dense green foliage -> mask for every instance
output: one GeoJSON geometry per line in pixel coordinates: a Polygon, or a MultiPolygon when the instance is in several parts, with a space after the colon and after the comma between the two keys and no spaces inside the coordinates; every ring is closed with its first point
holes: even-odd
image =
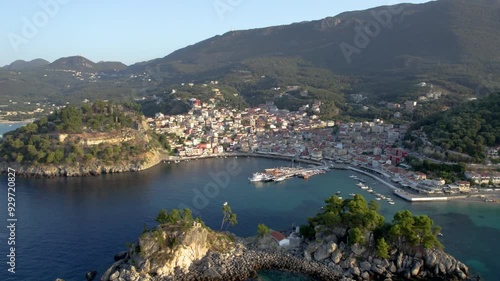
{"type": "Polygon", "coordinates": [[[316,235],[316,230],[327,233],[331,230],[337,228],[344,228],[348,230],[346,237],[348,244],[365,244],[368,242],[367,238],[372,234],[377,238],[374,249],[379,257],[386,258],[391,247],[396,246],[400,248],[406,244],[413,247],[426,248],[443,248],[436,236],[440,232],[440,228],[433,225],[433,221],[427,216],[414,216],[407,210],[396,213],[391,224],[384,223],[384,217],[379,214],[379,205],[374,201],[367,203],[363,196],[357,194],[354,198],[342,200],[335,196],[328,198],[322,212],[318,213],[315,217],[309,218],[308,225],[302,225],[300,229],[301,235],[309,239],[315,239],[316,235]]]}
{"type": "Polygon", "coordinates": [[[386,242],[384,238],[383,237],[377,240],[376,249],[376,253],[378,257],[386,259],[389,258],[389,253],[390,245],[386,242]]]}
{"type": "Polygon", "coordinates": [[[231,208],[227,202],[223,205],[222,209],[223,217],[221,225],[221,231],[223,228],[225,223],[229,223],[226,225],[235,225],[239,222],[237,220],[237,215],[232,212],[231,208]]]}
{"type": "Polygon", "coordinates": [[[328,204],[323,208],[323,212],[318,214],[314,217],[309,219],[309,226],[301,228],[301,233],[307,237],[312,238],[314,235],[314,227],[318,225],[323,225],[329,227],[341,226],[350,228],[349,239],[352,243],[364,242],[361,233],[368,231],[373,231],[384,224],[384,218],[378,213],[379,205],[374,201],[367,203],[363,196],[358,194],[352,199],[343,200],[334,195],[324,201],[328,204]]]}
{"type": "Polygon", "coordinates": [[[437,178],[438,177],[444,179],[448,183],[452,183],[461,180],[465,180],[465,174],[467,166],[463,163],[455,164],[435,163],[428,160],[421,160],[415,157],[407,156],[405,161],[409,163],[415,171],[418,171],[437,178]]]}
{"type": "Polygon", "coordinates": [[[336,225],[343,225],[353,229],[357,228],[363,231],[372,231],[384,223],[384,218],[378,213],[379,205],[374,201],[367,203],[363,196],[356,194],[353,199],[348,199],[344,200],[340,199],[336,196],[333,196],[324,201],[328,204],[324,208],[322,213],[318,214],[316,217],[309,220],[313,225],[324,225],[328,227],[332,227],[336,225]]]}
{"type": "Polygon", "coordinates": [[[269,234],[270,232],[269,226],[268,228],[265,224],[259,224],[257,228],[257,232],[259,237],[263,237],[269,234]]]}
{"type": "MultiPolygon", "coordinates": [[[[105,163],[115,163],[122,160],[127,161],[148,151],[147,143],[139,141],[127,141],[114,144],[103,143],[99,145],[88,146],[84,144],[85,138],[91,137],[96,133],[104,134],[113,137],[118,136],[124,132],[133,132],[142,119],[141,115],[132,109],[137,109],[137,105],[130,103],[123,105],[110,102],[97,102],[91,105],[86,104],[81,107],[69,106],[55,112],[34,122],[9,133],[5,134],[0,144],[0,156],[4,161],[33,164],[61,164],[72,165],[78,163],[87,163],[99,160],[105,163]],[[57,137],[61,134],[68,134],[67,138],[63,140],[57,137]]],[[[151,133],[152,147],[170,148],[167,140],[151,133]]]]}
{"type": "Polygon", "coordinates": [[[179,225],[183,228],[186,229],[192,226],[194,221],[191,210],[186,208],[182,210],[177,209],[173,209],[169,212],[164,209],[160,210],[155,220],[155,221],[161,225],[164,224],[175,225],[179,225]]]}
{"type": "Polygon", "coordinates": [[[406,243],[412,246],[417,246],[425,248],[443,248],[442,244],[438,241],[437,236],[441,229],[441,228],[433,225],[433,221],[426,215],[416,216],[412,215],[410,211],[406,210],[397,212],[394,216],[391,228],[390,227],[389,233],[393,240],[393,241],[397,241],[400,246],[406,243]]]}
{"type": "Polygon", "coordinates": [[[483,98],[463,104],[463,105],[445,112],[438,113],[415,124],[412,129],[419,129],[422,127],[431,142],[439,146],[445,150],[453,150],[457,152],[468,154],[478,160],[485,158],[485,151],[487,146],[495,146],[500,145],[500,93],[495,93],[483,98]]]}

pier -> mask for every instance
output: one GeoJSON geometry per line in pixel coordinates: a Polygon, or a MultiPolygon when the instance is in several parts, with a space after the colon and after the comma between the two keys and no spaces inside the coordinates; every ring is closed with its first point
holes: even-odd
{"type": "Polygon", "coordinates": [[[254,174],[254,177],[249,181],[277,181],[275,182],[282,181],[294,177],[298,177],[306,179],[314,175],[325,173],[330,168],[326,165],[322,165],[324,166],[319,166],[307,168],[280,167],[267,169],[263,172],[254,174]],[[259,178],[260,175],[263,175],[262,179],[259,178]]]}

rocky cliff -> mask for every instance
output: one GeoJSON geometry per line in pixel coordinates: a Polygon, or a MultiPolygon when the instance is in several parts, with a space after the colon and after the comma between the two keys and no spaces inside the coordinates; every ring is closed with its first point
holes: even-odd
{"type": "Polygon", "coordinates": [[[143,234],[136,243],[125,252],[115,257],[116,263],[108,269],[100,280],[105,281],[190,280],[246,280],[257,276],[256,271],[270,269],[299,272],[320,280],[390,280],[397,278],[424,280],[431,278],[446,280],[466,280],[468,276],[468,267],[451,256],[440,250],[423,250],[413,254],[399,250],[393,250],[388,259],[376,258],[374,251],[367,246],[345,244],[342,240],[346,231],[341,231],[311,242],[307,242],[292,235],[290,247],[278,248],[270,238],[240,238],[228,233],[217,233],[198,225],[187,230],[158,228],[154,231],[143,234]]]}
{"type": "Polygon", "coordinates": [[[12,163],[0,162],[0,171],[7,171],[9,167],[15,170],[17,175],[29,177],[52,177],[65,176],[69,177],[80,176],[89,176],[110,173],[135,172],[145,170],[156,165],[161,161],[162,157],[161,152],[154,150],[145,154],[138,160],[109,164],[104,163],[100,161],[96,161],[87,164],[83,163],[77,163],[71,166],[67,165],[21,165],[18,163],[12,163]]]}

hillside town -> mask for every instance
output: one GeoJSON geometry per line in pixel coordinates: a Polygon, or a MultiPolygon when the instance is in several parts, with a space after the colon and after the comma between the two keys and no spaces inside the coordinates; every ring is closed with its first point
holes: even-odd
{"type": "Polygon", "coordinates": [[[409,125],[393,125],[377,119],[371,121],[346,123],[322,120],[316,115],[309,116],[304,109],[294,112],[278,109],[272,102],[258,107],[242,110],[218,108],[212,103],[206,103],[192,99],[193,107],[187,114],[170,116],[158,112],[155,117],[147,120],[150,126],[159,133],[166,134],[175,149],[176,155],[182,158],[193,157],[215,156],[230,152],[248,153],[271,156],[282,156],[292,159],[301,159],[315,161],[319,163],[329,162],[359,168],[374,174],[381,175],[404,187],[417,193],[430,195],[471,193],[477,189],[471,188],[471,183],[487,185],[500,185],[500,173],[495,171],[481,172],[469,171],[465,174],[469,180],[451,183],[439,178],[432,178],[421,172],[411,171],[410,166],[403,163],[409,152],[398,145],[407,132],[409,125]]]}

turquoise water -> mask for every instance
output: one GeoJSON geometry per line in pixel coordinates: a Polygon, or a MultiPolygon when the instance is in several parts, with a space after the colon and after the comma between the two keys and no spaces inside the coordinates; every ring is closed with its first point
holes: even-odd
{"type": "MultiPolygon", "coordinates": [[[[101,275],[113,262],[113,255],[124,249],[127,242],[135,241],[146,223],[148,227],[155,225],[154,218],[160,209],[190,207],[212,228],[219,229],[222,217],[220,209],[223,203],[227,201],[238,216],[239,224],[228,229],[241,236],[255,235],[258,223],[263,223],[278,230],[301,224],[318,211],[326,198],[339,191],[344,198],[348,198],[350,193],[362,193],[368,200],[374,196],[356,187],[349,171],[336,171],[312,177],[308,180],[292,179],[280,183],[252,184],[246,179],[254,172],[275,166],[290,165],[288,162],[249,158],[231,159],[227,158],[186,162],[178,164],[162,164],[143,172],[78,178],[32,179],[17,178],[16,202],[18,222],[16,230],[17,246],[17,274],[10,274],[6,271],[7,233],[4,227],[0,227],[0,281],[53,280],[58,277],[67,280],[83,280],[87,270],[97,270],[101,275]]],[[[408,209],[417,214],[429,214],[443,229],[441,239],[447,251],[471,267],[474,274],[481,274],[483,280],[492,281],[500,280],[494,273],[500,266],[500,260],[496,257],[500,250],[500,244],[497,240],[500,235],[499,205],[463,202],[409,204],[396,198],[386,187],[365,176],[361,176],[378,192],[391,195],[397,204],[391,205],[381,201],[382,212],[389,220],[397,210],[408,209]]],[[[3,175],[0,179],[0,209],[6,209],[6,191],[7,179],[3,175]]],[[[264,280],[289,280],[290,276],[286,273],[266,272],[260,277],[264,280]]],[[[6,222],[6,213],[0,210],[0,222],[6,222]]]]}
{"type": "Polygon", "coordinates": [[[12,124],[0,124],[0,135],[2,135],[7,132],[13,130],[14,130],[25,125],[26,124],[14,123],[12,124]]]}

